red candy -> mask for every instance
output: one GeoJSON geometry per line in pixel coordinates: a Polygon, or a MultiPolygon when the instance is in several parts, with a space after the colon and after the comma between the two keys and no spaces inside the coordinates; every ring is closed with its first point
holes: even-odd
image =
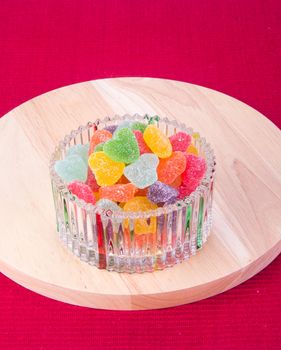
{"type": "Polygon", "coordinates": [[[204,158],[195,156],[196,155],[190,154],[185,154],[186,160],[186,168],[182,175],[182,182],[183,182],[182,186],[180,186],[179,190],[180,194],[179,196],[184,195],[182,194],[188,195],[195,190],[204,176],[206,171],[206,162],[204,158]]]}
{"type": "Polygon", "coordinates": [[[107,130],[98,130],[96,131],[95,131],[90,141],[89,154],[89,155],[94,152],[94,150],[95,146],[103,142],[105,142],[112,138],[112,134],[107,130]]]}
{"type": "Polygon", "coordinates": [[[86,183],[91,189],[93,192],[97,192],[100,186],[98,185],[95,177],[93,173],[89,167],[88,170],[88,171],[86,183]]]}
{"type": "Polygon", "coordinates": [[[120,202],[126,202],[130,200],[134,197],[135,194],[137,189],[136,188],[133,184],[129,183],[127,184],[117,184],[110,186],[100,187],[99,192],[100,198],[104,198],[109,199],[113,201],[120,202]]]}
{"type": "Polygon", "coordinates": [[[186,167],[186,159],[185,154],[179,151],[177,151],[172,153],[172,154],[169,158],[161,159],[157,168],[158,180],[164,183],[169,185],[173,183],[177,177],[183,173],[186,167]]]}
{"type": "Polygon", "coordinates": [[[78,198],[83,200],[88,203],[95,204],[96,202],[95,196],[94,195],[90,187],[86,184],[82,182],[78,181],[74,181],[70,183],[69,182],[68,187],[69,191],[72,191],[70,192],[78,197],[78,198]]]}
{"type": "Polygon", "coordinates": [[[180,151],[185,152],[191,142],[191,136],[183,132],[179,132],[169,137],[172,147],[173,152],[176,151],[180,151]]]}
{"type": "Polygon", "coordinates": [[[134,135],[137,140],[140,152],[141,155],[145,153],[151,153],[151,151],[147,145],[146,144],[144,140],[142,132],[139,130],[133,130],[134,135]]]}

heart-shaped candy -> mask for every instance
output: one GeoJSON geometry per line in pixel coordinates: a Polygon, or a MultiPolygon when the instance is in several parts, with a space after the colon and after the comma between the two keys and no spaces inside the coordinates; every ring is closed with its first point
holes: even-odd
{"type": "Polygon", "coordinates": [[[89,144],[81,145],[83,144],[78,144],[69,148],[67,152],[66,158],[70,156],[75,155],[79,156],[84,160],[85,164],[87,164],[88,158],[89,144]]]}
{"type": "Polygon", "coordinates": [[[125,169],[125,164],[121,162],[117,162],[111,159],[103,152],[95,152],[90,155],[88,160],[88,164],[90,168],[94,174],[98,185],[101,186],[109,186],[115,184],[119,180],[123,173],[124,167],[125,169]]]}
{"type": "Polygon", "coordinates": [[[60,160],[55,163],[54,168],[56,172],[62,179],[68,183],[75,180],[85,182],[85,181],[87,177],[87,166],[83,159],[79,156],[75,154],[67,156],[64,160],[60,160]]]}
{"type": "Polygon", "coordinates": [[[140,154],[138,143],[131,129],[127,128],[123,128],[114,133],[113,138],[105,143],[103,147],[103,151],[108,157],[117,162],[123,162],[129,164],[135,161],[139,158],[140,154]]]}
{"type": "Polygon", "coordinates": [[[138,188],[142,189],[153,184],[157,179],[157,174],[156,170],[159,163],[158,157],[155,154],[148,153],[141,155],[139,159],[135,162],[127,166],[124,171],[124,175],[128,178],[128,180],[138,188]]]}

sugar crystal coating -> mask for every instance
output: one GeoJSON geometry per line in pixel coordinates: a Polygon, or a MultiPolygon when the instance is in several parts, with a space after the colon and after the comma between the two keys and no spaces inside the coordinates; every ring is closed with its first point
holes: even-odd
{"type": "Polygon", "coordinates": [[[161,159],[157,168],[158,180],[167,184],[172,184],[178,176],[182,174],[184,171],[186,167],[186,159],[184,153],[175,150],[169,158],[161,159]]]}
{"type": "Polygon", "coordinates": [[[110,186],[100,187],[99,192],[100,198],[104,198],[109,199],[113,201],[120,202],[126,202],[130,200],[134,197],[135,194],[137,189],[136,188],[133,184],[129,183],[127,184],[117,184],[110,186]]]}
{"type": "Polygon", "coordinates": [[[144,140],[147,145],[151,150],[154,153],[160,158],[166,158],[171,156],[172,152],[172,146],[170,141],[168,137],[163,134],[161,130],[154,125],[148,125],[143,134],[144,140]]]}
{"type": "Polygon", "coordinates": [[[66,156],[66,158],[70,156],[75,155],[80,156],[84,161],[86,165],[88,161],[88,158],[89,144],[81,145],[83,144],[80,144],[72,146],[68,149],[66,156]]]}
{"type": "Polygon", "coordinates": [[[87,203],[95,204],[96,202],[95,196],[94,195],[90,187],[86,184],[82,182],[78,181],[74,181],[70,183],[69,182],[68,187],[69,191],[80,199],[84,200],[87,203]]]}
{"type": "Polygon", "coordinates": [[[108,131],[103,129],[104,130],[96,130],[93,134],[90,141],[89,155],[93,152],[94,152],[95,147],[99,144],[103,142],[103,143],[107,141],[112,138],[112,134],[108,131]]]}
{"type": "Polygon", "coordinates": [[[170,202],[175,201],[178,195],[178,191],[174,188],[170,186],[159,181],[157,181],[149,187],[148,191],[147,196],[149,200],[155,203],[163,203],[170,202]]]}
{"type": "Polygon", "coordinates": [[[115,132],[113,138],[105,143],[103,149],[104,152],[108,157],[117,162],[123,162],[129,164],[135,161],[140,157],[140,153],[137,141],[131,129],[123,128],[115,132]]]}
{"type": "Polygon", "coordinates": [[[204,158],[195,156],[196,155],[190,154],[184,154],[186,159],[186,168],[184,172],[182,174],[182,180],[185,185],[187,185],[190,181],[194,179],[199,181],[200,182],[203,177],[204,177],[206,170],[206,162],[204,158]]]}
{"type": "Polygon", "coordinates": [[[98,191],[100,186],[97,183],[95,176],[90,168],[88,166],[88,169],[86,183],[91,189],[93,192],[97,192],[98,191]]]}
{"type": "Polygon", "coordinates": [[[188,134],[184,132],[177,132],[177,133],[169,137],[170,141],[172,145],[173,151],[180,151],[185,152],[188,146],[190,145],[191,141],[191,136],[188,134]]]}
{"type": "Polygon", "coordinates": [[[85,182],[87,175],[87,166],[84,161],[80,156],[74,154],[67,157],[65,159],[56,161],[54,168],[56,172],[62,179],[68,183],[69,182],[76,180],[80,181],[85,182]]]}
{"type": "Polygon", "coordinates": [[[94,147],[94,152],[103,151],[103,147],[105,142],[102,142],[98,144],[94,147]]]}
{"type": "Polygon", "coordinates": [[[94,174],[97,182],[99,186],[107,186],[115,184],[121,177],[125,168],[125,164],[121,162],[117,162],[111,159],[103,152],[96,152],[89,155],[88,163],[90,168],[94,174]]]}
{"type": "Polygon", "coordinates": [[[176,188],[177,188],[182,184],[182,180],[181,176],[178,176],[174,181],[174,182],[169,185],[176,188]]]}
{"type": "Polygon", "coordinates": [[[158,157],[155,154],[147,153],[142,155],[141,155],[139,159],[135,162],[127,166],[124,171],[124,175],[128,178],[130,182],[134,184],[137,188],[142,189],[153,184],[157,179],[157,174],[156,169],[159,163],[158,157]]]}
{"type": "Polygon", "coordinates": [[[133,132],[137,140],[140,152],[140,154],[149,153],[151,153],[151,151],[146,144],[143,138],[143,136],[142,132],[138,130],[134,130],[133,132]]]}

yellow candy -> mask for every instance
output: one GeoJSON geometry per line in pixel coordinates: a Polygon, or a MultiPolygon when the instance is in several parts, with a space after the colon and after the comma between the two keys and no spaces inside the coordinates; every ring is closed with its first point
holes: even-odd
{"type": "Polygon", "coordinates": [[[144,132],[143,137],[147,145],[152,151],[154,153],[160,158],[167,158],[171,156],[172,152],[172,146],[170,141],[169,138],[164,135],[159,128],[158,128],[154,125],[148,125],[144,132]]]}
{"type": "Polygon", "coordinates": [[[107,157],[103,151],[99,151],[101,152],[96,152],[91,154],[88,159],[88,164],[90,168],[94,174],[97,182],[99,186],[107,186],[115,184],[121,177],[125,168],[125,164],[121,162],[116,162],[107,157]]]}
{"type": "Polygon", "coordinates": [[[192,144],[190,144],[186,151],[186,153],[190,154],[194,154],[194,155],[198,156],[198,151],[196,147],[192,144]]]}
{"type": "Polygon", "coordinates": [[[197,132],[195,133],[193,133],[192,136],[194,140],[196,140],[200,138],[200,134],[197,132]]]}
{"type": "MultiPolygon", "coordinates": [[[[123,208],[124,211],[142,211],[153,210],[158,208],[158,206],[150,201],[145,197],[137,196],[132,199],[125,204],[123,208]]],[[[150,219],[148,220],[144,218],[142,219],[138,219],[134,220],[134,231],[136,235],[147,234],[156,232],[156,217],[150,217],[150,219]]],[[[125,225],[128,226],[129,224],[128,220],[129,219],[125,220],[125,225]]]]}

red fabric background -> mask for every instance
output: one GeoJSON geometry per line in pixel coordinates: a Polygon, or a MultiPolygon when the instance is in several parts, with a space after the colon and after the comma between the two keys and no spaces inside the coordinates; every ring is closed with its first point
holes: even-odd
{"type": "MultiPolygon", "coordinates": [[[[281,1],[235,0],[195,0],[157,1],[101,0],[97,1],[51,0],[0,0],[0,115],[32,97],[52,89],[77,82],[99,78],[119,76],[145,76],[171,78],[203,85],[229,94],[253,106],[278,125],[281,125],[280,81],[281,75],[281,1]]],[[[188,349],[279,349],[281,342],[280,328],[281,324],[281,258],[279,257],[265,270],[239,287],[220,295],[197,303],[164,310],[137,312],[118,312],[95,310],[71,306],[48,299],[28,291],[0,274],[0,349],[143,349],[188,349]]]]}

